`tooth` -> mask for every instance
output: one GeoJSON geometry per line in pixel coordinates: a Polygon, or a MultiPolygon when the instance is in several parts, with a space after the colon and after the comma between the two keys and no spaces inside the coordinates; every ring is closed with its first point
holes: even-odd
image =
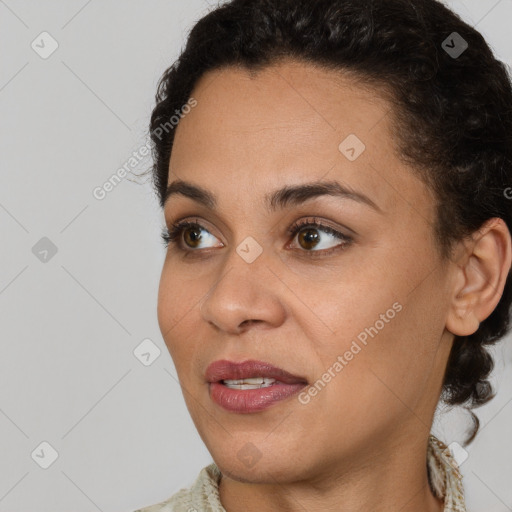
{"type": "Polygon", "coordinates": [[[253,378],[237,379],[230,380],[232,379],[225,379],[223,382],[226,384],[234,385],[243,384],[253,385],[270,384],[276,381],[274,380],[276,379],[261,377],[257,377],[253,378]]]}
{"type": "Polygon", "coordinates": [[[258,389],[271,386],[276,380],[272,378],[260,377],[253,377],[255,378],[235,379],[226,379],[222,381],[228,388],[235,389],[243,390],[258,389]]]}
{"type": "Polygon", "coordinates": [[[244,378],[243,381],[244,384],[257,385],[263,384],[264,379],[261,377],[256,377],[252,378],[244,378]]]}
{"type": "Polygon", "coordinates": [[[223,380],[223,383],[227,385],[232,385],[232,386],[241,384],[244,381],[238,380],[230,380],[227,379],[223,380]]]}

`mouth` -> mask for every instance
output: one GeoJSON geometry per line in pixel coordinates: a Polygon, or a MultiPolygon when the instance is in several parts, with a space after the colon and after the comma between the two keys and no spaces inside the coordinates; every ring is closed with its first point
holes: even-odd
{"type": "Polygon", "coordinates": [[[304,377],[298,376],[265,362],[250,360],[238,363],[226,360],[219,360],[209,365],[205,373],[206,380],[209,384],[210,396],[212,400],[226,410],[238,413],[251,413],[260,411],[295,394],[309,384],[304,377]]]}
{"type": "Polygon", "coordinates": [[[255,389],[263,387],[268,387],[276,382],[280,382],[286,384],[307,384],[307,380],[303,377],[294,375],[282,369],[268,363],[252,360],[241,362],[236,362],[225,360],[219,360],[209,365],[206,371],[206,379],[208,383],[221,382],[230,387],[234,387],[240,390],[239,386],[251,386],[246,389],[255,389]]]}

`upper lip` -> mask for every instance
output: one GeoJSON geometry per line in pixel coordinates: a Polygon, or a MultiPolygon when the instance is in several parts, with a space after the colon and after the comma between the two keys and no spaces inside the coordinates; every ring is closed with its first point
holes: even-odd
{"type": "Polygon", "coordinates": [[[272,378],[286,384],[296,384],[298,383],[307,384],[306,378],[294,375],[269,363],[255,360],[248,360],[241,362],[237,362],[226,360],[219,360],[212,363],[207,367],[205,376],[208,383],[218,382],[224,380],[239,380],[247,378],[261,377],[272,378]]]}

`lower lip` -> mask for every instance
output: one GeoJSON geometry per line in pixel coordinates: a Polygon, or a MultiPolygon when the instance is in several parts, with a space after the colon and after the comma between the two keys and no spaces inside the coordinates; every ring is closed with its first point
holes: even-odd
{"type": "Polygon", "coordinates": [[[297,393],[307,385],[305,384],[287,384],[279,382],[267,387],[257,389],[247,390],[232,389],[219,382],[214,382],[210,384],[210,395],[213,401],[225,409],[231,412],[242,413],[251,413],[261,411],[266,409],[275,403],[284,400],[297,393]]]}

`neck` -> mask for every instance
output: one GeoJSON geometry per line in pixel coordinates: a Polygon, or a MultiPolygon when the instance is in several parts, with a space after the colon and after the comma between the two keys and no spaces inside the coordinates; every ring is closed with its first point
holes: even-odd
{"type": "Polygon", "coordinates": [[[426,466],[427,444],[422,437],[420,441],[413,439],[390,446],[386,449],[370,450],[361,457],[357,457],[358,462],[357,467],[351,464],[350,469],[342,463],[327,467],[323,467],[321,476],[315,471],[315,477],[294,482],[269,477],[269,482],[261,483],[250,483],[237,481],[223,474],[219,486],[221,503],[227,512],[259,512],[263,510],[278,510],[284,512],[330,512],[366,512],[370,510],[381,512],[442,512],[444,508],[442,501],[434,496],[429,486],[426,466]]]}

